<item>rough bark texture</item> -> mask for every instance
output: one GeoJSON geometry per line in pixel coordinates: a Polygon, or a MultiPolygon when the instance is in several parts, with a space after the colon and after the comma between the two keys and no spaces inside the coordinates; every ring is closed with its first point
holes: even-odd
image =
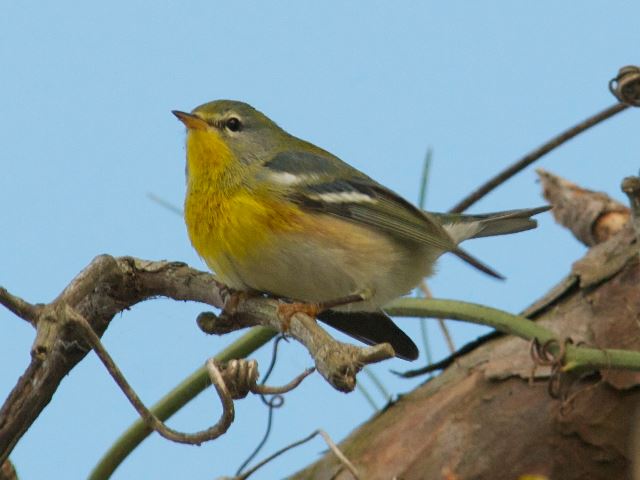
{"type": "MultiPolygon", "coordinates": [[[[472,479],[513,480],[525,475],[539,475],[543,478],[567,480],[587,479],[594,480],[631,479],[636,409],[640,400],[640,376],[637,372],[615,371],[586,372],[578,378],[564,374],[553,379],[561,398],[554,398],[549,394],[550,367],[535,367],[527,343],[517,338],[500,335],[460,358],[440,375],[399,400],[355,431],[339,447],[358,468],[362,479],[434,479],[461,480],[472,479]]],[[[570,275],[526,312],[529,317],[568,338],[591,346],[640,350],[640,279],[639,242],[630,224],[619,233],[591,249],[583,259],[576,263],[570,275]]],[[[328,453],[324,458],[295,475],[293,479],[353,479],[333,455],[328,453]]]]}
{"type": "MultiPolygon", "coordinates": [[[[211,275],[194,270],[179,262],[152,262],[126,257],[115,258],[104,255],[94,258],[91,264],[76,277],[54,301],[47,305],[39,304],[21,308],[13,308],[14,312],[37,326],[36,338],[31,351],[32,360],[0,409],[0,461],[4,462],[14,447],[49,402],[63,379],[89,352],[77,328],[72,328],[66,318],[64,307],[70,307],[87,319],[96,333],[102,335],[114,315],[136,303],[160,295],[182,300],[195,300],[214,305],[222,305],[219,286],[211,275]]],[[[7,300],[5,289],[2,300],[7,300]]]]}

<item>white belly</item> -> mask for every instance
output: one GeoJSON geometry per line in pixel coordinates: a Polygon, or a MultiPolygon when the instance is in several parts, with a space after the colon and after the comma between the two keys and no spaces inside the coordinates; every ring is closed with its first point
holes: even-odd
{"type": "Polygon", "coordinates": [[[325,215],[313,215],[312,234],[306,229],[304,234],[298,232],[281,234],[277,241],[268,244],[240,262],[229,258],[232,269],[223,280],[232,288],[264,292],[299,301],[314,302],[334,300],[365,291],[371,293],[369,301],[355,303],[336,309],[341,310],[366,311],[375,310],[392,300],[409,292],[426,276],[430,274],[435,260],[442,252],[428,249],[423,246],[395,239],[385,234],[364,226],[348,223],[348,229],[343,228],[347,222],[336,217],[325,215]]]}

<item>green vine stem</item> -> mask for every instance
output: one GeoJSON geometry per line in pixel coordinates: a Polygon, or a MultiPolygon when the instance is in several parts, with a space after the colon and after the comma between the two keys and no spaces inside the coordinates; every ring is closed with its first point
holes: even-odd
{"type": "MultiPolygon", "coordinates": [[[[126,458],[152,431],[142,419],[138,419],[120,436],[103,456],[90,474],[89,480],[107,480],[126,458]]],[[[157,417],[164,421],[169,418],[178,411],[210,385],[209,378],[205,366],[203,365],[186,378],[159,401],[150,409],[157,417]]],[[[219,361],[227,361],[232,359],[243,358],[249,355],[265,344],[278,333],[271,329],[263,327],[255,327],[216,355],[215,359],[219,361]]]]}
{"type": "MultiPolygon", "coordinates": [[[[563,371],[606,368],[640,370],[640,352],[612,349],[599,349],[573,345],[550,330],[526,318],[489,307],[470,303],[450,300],[415,298],[401,298],[389,304],[385,309],[390,315],[402,317],[423,317],[444,318],[468,322],[492,327],[504,333],[513,335],[528,340],[537,340],[541,344],[548,344],[547,350],[556,357],[562,352],[561,344],[565,343],[564,354],[561,359],[563,371]]],[[[89,477],[90,480],[107,480],[125,458],[152,432],[140,418],[128,428],[104,455],[89,477]]],[[[205,368],[201,367],[184,380],[155,405],[151,409],[153,413],[163,420],[167,419],[203,391],[209,384],[205,368]]],[[[245,357],[269,341],[276,333],[272,330],[261,327],[255,327],[215,357],[219,360],[245,357]]]]}
{"type": "Polygon", "coordinates": [[[492,327],[501,332],[517,336],[526,340],[536,340],[541,344],[549,343],[548,351],[555,356],[561,353],[560,345],[565,344],[564,355],[561,359],[563,371],[582,369],[614,368],[619,369],[640,370],[640,352],[615,349],[601,349],[575,345],[567,343],[567,339],[558,337],[554,332],[524,317],[512,314],[496,309],[471,303],[449,300],[435,299],[401,298],[389,304],[385,309],[389,315],[407,317],[427,317],[444,318],[469,322],[492,327]]]}

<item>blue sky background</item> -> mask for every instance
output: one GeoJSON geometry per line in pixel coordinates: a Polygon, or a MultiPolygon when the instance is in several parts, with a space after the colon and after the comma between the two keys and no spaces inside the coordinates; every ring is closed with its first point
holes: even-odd
{"type": "MultiPolygon", "coordinates": [[[[148,1],[64,2],[3,1],[0,7],[0,198],[3,231],[0,237],[0,285],[32,302],[49,302],[95,256],[102,253],[184,261],[197,268],[206,268],[190,246],[181,218],[147,199],[150,192],[180,206],[184,195],[184,129],[169,112],[223,97],[248,101],[294,134],[326,148],[408,198],[417,199],[421,165],[428,146],[435,150],[427,203],[432,210],[446,210],[489,176],[553,135],[614,102],[606,84],[622,65],[638,63],[640,2],[599,2],[326,2],[152,2],[148,1]]],[[[112,442],[137,416],[93,354],[88,356],[63,382],[54,399],[11,455],[22,478],[84,478],[112,442]]],[[[538,230],[510,237],[474,241],[465,247],[509,278],[505,283],[492,280],[454,258],[444,257],[430,285],[436,296],[478,302],[516,312],[537,298],[563,276],[585,249],[544,214],[538,230]]],[[[207,338],[196,327],[195,318],[204,306],[156,299],[115,318],[103,341],[143,399],[150,405],[234,337],[207,338]]],[[[114,479],[177,478],[209,479],[232,474],[262,436],[267,412],[256,398],[237,401],[237,419],[227,436],[199,448],[172,444],[154,434],[117,470],[114,479]]],[[[537,165],[624,201],[619,188],[622,177],[639,172],[638,111],[627,111],[543,158],[537,165]]],[[[321,427],[337,441],[374,413],[360,393],[341,395],[315,375],[287,397],[285,406],[276,413],[274,431],[261,457],[321,427]]],[[[27,364],[34,330],[0,308],[0,398],[6,397],[27,364]]],[[[531,167],[472,208],[476,212],[542,205],[543,201],[531,167]]],[[[212,424],[219,414],[218,402],[209,390],[170,421],[172,427],[195,432],[212,424]]],[[[326,448],[318,439],[277,460],[251,478],[281,478],[314,460],[326,448]]],[[[305,351],[292,342],[283,346],[273,383],[283,383],[312,363],[305,351]]],[[[394,379],[387,370],[408,368],[408,363],[395,359],[374,368],[393,393],[404,393],[420,383],[394,379]]],[[[456,346],[476,337],[482,329],[451,323],[456,346]]],[[[428,322],[435,357],[446,355],[446,348],[434,322],[428,322]]],[[[418,321],[406,318],[398,323],[419,342],[418,321]]],[[[265,370],[271,348],[264,348],[255,355],[265,370]]]]}

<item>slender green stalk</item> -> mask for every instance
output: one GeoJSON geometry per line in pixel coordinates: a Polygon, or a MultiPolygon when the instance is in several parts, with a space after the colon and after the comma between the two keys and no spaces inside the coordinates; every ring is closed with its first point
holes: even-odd
{"type": "Polygon", "coordinates": [[[365,367],[363,371],[370,379],[379,392],[384,398],[386,403],[387,402],[391,401],[392,397],[390,393],[386,388],[383,383],[370,369],[365,367]]]}
{"type": "MultiPolygon", "coordinates": [[[[546,328],[526,318],[488,307],[459,301],[435,299],[403,298],[390,303],[385,309],[389,315],[411,317],[431,317],[465,321],[492,327],[502,332],[528,340],[536,339],[542,344],[555,341],[548,349],[554,354],[558,354],[560,350],[559,346],[564,340],[546,328]]],[[[567,344],[562,361],[564,371],[584,368],[611,368],[640,370],[640,352],[611,349],[598,349],[567,344]]],[[[141,443],[149,434],[150,430],[142,420],[138,420],[118,439],[102,458],[89,477],[90,480],[103,480],[108,478],[135,447],[141,443]]],[[[206,388],[210,384],[205,369],[202,366],[177,386],[155,405],[151,409],[160,419],[166,420],[206,388]]],[[[275,331],[261,327],[255,327],[215,357],[219,360],[225,360],[247,356],[275,336],[275,331]]]]}
{"type": "MultiPolygon", "coordinates": [[[[120,436],[104,455],[89,476],[89,480],[107,480],[126,457],[153,431],[139,418],[120,436]]],[[[169,418],[211,384],[206,369],[203,365],[192,373],[154,405],[150,410],[163,421],[169,418]]],[[[255,327],[215,356],[216,360],[222,361],[246,357],[273,338],[277,333],[273,330],[262,327],[255,327]]]]}
{"type": "Polygon", "coordinates": [[[392,316],[413,317],[431,317],[465,321],[492,327],[500,331],[531,340],[537,338],[542,343],[556,338],[555,334],[549,330],[528,319],[489,307],[470,303],[451,300],[412,298],[402,298],[392,302],[385,307],[385,311],[392,316]]]}
{"type": "MultiPolygon", "coordinates": [[[[426,205],[426,200],[427,188],[429,180],[431,166],[433,158],[433,151],[431,147],[429,147],[426,153],[423,165],[421,181],[418,200],[418,205],[421,210],[424,210],[426,205]]],[[[429,365],[433,363],[428,334],[427,323],[425,319],[420,319],[420,330],[424,351],[429,365]]],[[[420,294],[420,290],[418,290],[418,297],[420,294]]]]}
{"type": "Polygon", "coordinates": [[[424,348],[425,353],[427,362],[427,366],[433,364],[433,357],[430,348],[429,335],[428,331],[428,327],[426,319],[422,318],[420,320],[420,329],[421,337],[424,348]]]}
{"type": "Polygon", "coordinates": [[[610,368],[630,370],[640,370],[640,352],[616,349],[598,349],[572,345],[568,345],[566,350],[565,359],[565,363],[563,367],[563,371],[568,371],[586,368],[599,369],[605,369],[610,368]]]}
{"type": "Polygon", "coordinates": [[[166,209],[182,217],[183,216],[183,212],[181,208],[177,206],[157,195],[152,193],[147,193],[147,197],[154,202],[166,209]]]}
{"type": "MultiPolygon", "coordinates": [[[[560,344],[566,340],[559,337],[553,332],[535,322],[523,317],[492,308],[475,304],[450,300],[432,299],[402,298],[391,303],[384,309],[389,315],[411,317],[424,317],[445,318],[470,322],[491,327],[505,333],[514,335],[527,340],[537,339],[540,343],[553,342],[549,347],[549,351],[556,356],[560,351],[560,344]]],[[[640,352],[615,349],[599,349],[567,344],[562,360],[564,371],[588,368],[592,369],[605,368],[640,370],[640,352]]]]}
{"type": "MultiPolygon", "coordinates": [[[[372,408],[374,412],[378,412],[380,409],[376,403],[373,397],[366,387],[363,386],[361,382],[356,383],[356,388],[359,392],[362,395],[372,408]]],[[[367,370],[366,366],[363,370],[363,372],[367,370]]]]}
{"type": "Polygon", "coordinates": [[[424,210],[426,202],[427,187],[429,179],[430,169],[432,161],[433,155],[432,147],[428,147],[423,165],[421,181],[419,194],[418,203],[420,209],[424,210]]]}

